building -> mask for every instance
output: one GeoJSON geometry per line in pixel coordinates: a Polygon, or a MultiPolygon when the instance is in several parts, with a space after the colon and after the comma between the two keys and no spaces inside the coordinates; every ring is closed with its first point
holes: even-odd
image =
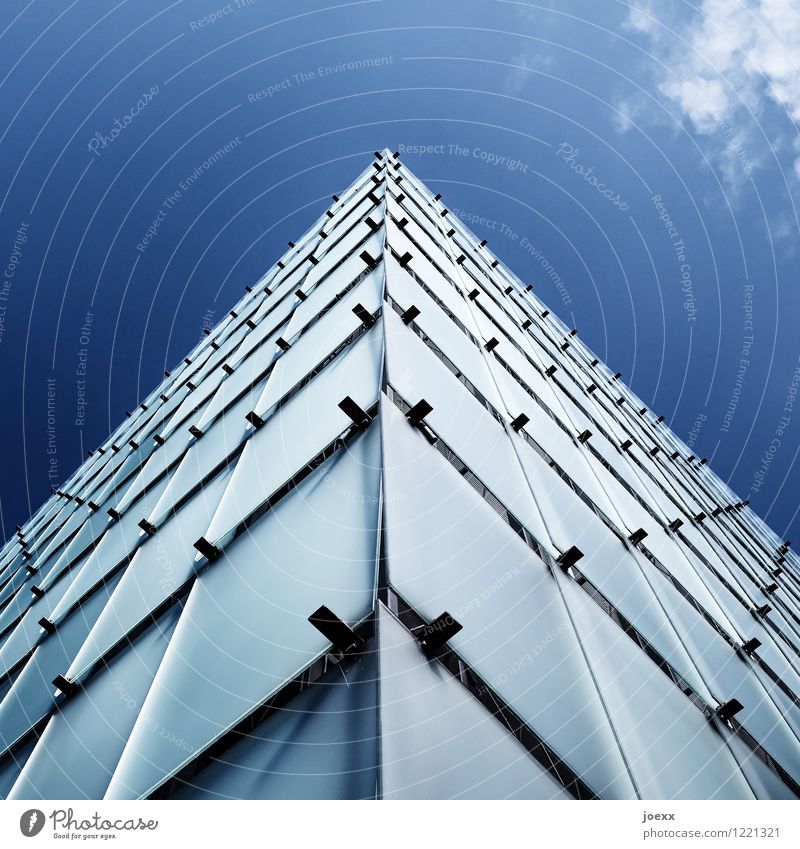
{"type": "Polygon", "coordinates": [[[308,231],[4,546],[0,560],[0,792],[10,798],[793,798],[800,795],[800,573],[796,556],[565,326],[388,151],[384,150],[308,231]]]}

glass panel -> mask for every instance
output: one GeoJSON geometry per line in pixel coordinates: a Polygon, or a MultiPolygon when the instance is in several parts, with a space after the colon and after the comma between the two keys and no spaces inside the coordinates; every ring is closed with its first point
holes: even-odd
{"type": "MultiPolygon", "coordinates": [[[[295,298],[290,296],[283,301],[267,315],[259,320],[256,327],[249,332],[242,344],[226,361],[234,369],[238,367],[253,350],[262,345],[272,347],[266,340],[284,330],[286,326],[286,320],[295,306],[295,298]]],[[[273,353],[270,349],[269,354],[273,353]]]]}
{"type": "MultiPolygon", "coordinates": [[[[209,338],[204,337],[203,339],[189,355],[191,362],[187,367],[186,371],[182,373],[181,381],[193,382],[194,378],[201,374],[205,365],[216,352],[211,348],[209,338]]],[[[241,316],[233,321],[231,325],[223,332],[221,331],[216,334],[217,341],[221,344],[225,344],[228,339],[236,332],[235,327],[241,322],[241,316]]]]}
{"type": "MultiPolygon", "coordinates": [[[[711,544],[704,533],[691,522],[686,522],[680,531],[704,557],[710,563],[744,596],[753,602],[752,607],[758,607],[763,603],[763,597],[749,579],[727,559],[717,546],[711,544]],[[758,600],[760,595],[762,600],[758,600]]],[[[689,556],[693,556],[690,551],[689,556]]]]}
{"type": "Polygon", "coordinates": [[[20,673],[0,706],[0,753],[13,743],[33,725],[48,714],[52,707],[55,689],[52,680],[59,674],[63,674],[107,600],[116,582],[115,578],[92,596],[86,603],[63,622],[56,633],[43,640],[20,673]]]}
{"type": "Polygon", "coordinates": [[[5,549],[5,553],[0,566],[0,584],[7,580],[22,562],[22,554],[24,547],[23,542],[15,537],[10,539],[6,544],[5,549]]]}
{"type": "Polygon", "coordinates": [[[285,270],[281,270],[279,279],[274,283],[270,283],[270,287],[273,291],[273,295],[283,296],[293,288],[297,287],[305,278],[312,266],[307,257],[311,252],[310,248],[303,251],[305,258],[287,260],[286,257],[282,260],[287,267],[293,269],[287,274],[285,270]]]}
{"type": "MultiPolygon", "coordinates": [[[[0,633],[4,632],[6,628],[26,611],[36,599],[27,591],[23,590],[22,592],[17,592],[0,610],[0,633]]],[[[8,635],[0,638],[0,646],[8,637],[8,635]]]]}
{"type": "Polygon", "coordinates": [[[725,738],[716,732],[704,715],[681,692],[576,584],[565,581],[565,592],[584,638],[584,647],[616,727],[642,797],[646,799],[675,799],[754,798],[725,742],[725,738]]]}
{"type": "Polygon", "coordinates": [[[86,505],[79,505],[49,541],[40,546],[36,546],[34,559],[30,561],[33,566],[40,567],[50,555],[56,552],[60,554],[63,550],[65,540],[73,534],[85,522],[89,519],[91,511],[86,505]]]}
{"type": "Polygon", "coordinates": [[[237,310],[237,318],[235,322],[235,329],[223,340],[217,340],[218,348],[212,349],[202,366],[190,377],[191,382],[197,387],[238,349],[243,340],[249,335],[251,329],[247,323],[248,320],[253,321],[259,309],[257,303],[251,299],[237,310]]]}
{"type": "Polygon", "coordinates": [[[100,503],[97,499],[102,498],[102,493],[108,489],[110,482],[123,479],[118,477],[120,469],[128,465],[131,459],[138,459],[137,452],[128,444],[124,442],[120,444],[116,443],[120,450],[108,454],[104,464],[98,467],[96,471],[80,488],[80,497],[100,503]]]}
{"type": "Polygon", "coordinates": [[[409,633],[383,606],[379,605],[379,643],[380,647],[382,788],[385,799],[571,799],[558,781],[542,768],[511,734],[442,666],[424,656],[409,633]]]}
{"type": "Polygon", "coordinates": [[[470,395],[452,374],[400,320],[394,313],[386,311],[387,364],[389,381],[411,405],[423,398],[434,407],[425,419],[436,432],[534,535],[546,541],[546,530],[523,475],[512,444],[503,428],[481,404],[470,395]]]}
{"type": "Polygon", "coordinates": [[[189,448],[179,466],[170,476],[169,485],[148,519],[158,527],[164,522],[174,507],[195,485],[209,474],[242,443],[248,433],[245,416],[254,406],[262,390],[263,383],[255,387],[221,417],[214,422],[199,440],[195,441],[189,448]]]}
{"type": "MultiPolygon", "coordinates": [[[[25,580],[23,576],[26,572],[22,563],[14,564],[14,569],[9,569],[9,573],[6,579],[3,583],[1,592],[6,591],[6,599],[10,600],[12,596],[16,594],[16,590],[13,583],[15,577],[19,580],[25,580]]],[[[4,603],[0,603],[0,622],[4,619],[6,608],[4,603]]],[[[2,633],[3,625],[0,624],[0,633],[2,633]]]]}
{"type": "Polygon", "coordinates": [[[45,562],[39,566],[39,571],[32,576],[34,580],[33,582],[44,588],[50,585],[55,578],[57,578],[59,573],[56,570],[62,562],[61,557],[57,551],[45,562]]]}
{"type": "Polygon", "coordinates": [[[40,510],[34,516],[29,522],[23,524],[23,528],[27,538],[34,538],[55,518],[64,505],[64,500],[54,495],[51,495],[40,510]]]}
{"type": "Polygon", "coordinates": [[[167,439],[166,443],[153,453],[137,477],[133,481],[115,507],[118,512],[123,513],[128,507],[141,493],[145,488],[149,486],[173,464],[177,462],[193,442],[194,438],[187,428],[175,432],[167,439]]]}
{"type": "MultiPolygon", "coordinates": [[[[674,505],[660,492],[651,491],[645,484],[624,451],[617,450],[617,446],[613,446],[590,422],[587,427],[592,431],[591,446],[602,458],[623,479],[633,492],[637,493],[661,518],[665,524],[676,518],[674,505]]],[[[603,466],[596,458],[588,456],[593,452],[587,451],[587,458],[597,467],[599,475],[609,475],[608,470],[602,471],[603,466]]]]}
{"type": "MultiPolygon", "coordinates": [[[[613,500],[608,497],[604,488],[583,455],[583,449],[577,448],[575,444],[531,396],[527,394],[505,369],[496,366],[493,370],[493,375],[503,400],[503,407],[509,420],[524,412],[530,420],[524,427],[525,432],[532,437],[591,499],[593,503],[613,519],[617,518],[613,500]]],[[[519,447],[519,451],[536,450],[529,445],[519,447]]],[[[640,526],[636,525],[632,530],[640,526]]]]}
{"type": "MultiPolygon", "coordinates": [[[[501,358],[513,369],[525,385],[532,390],[566,427],[567,431],[576,435],[588,429],[595,435],[599,430],[587,417],[557,386],[552,380],[546,378],[529,363],[522,356],[512,345],[505,345],[502,350],[498,349],[499,356],[496,360],[498,368],[504,368],[498,359],[501,358]]],[[[539,364],[542,371],[548,367],[548,361],[534,348],[530,359],[539,364]]]]}
{"type": "MultiPolygon", "coordinates": [[[[434,229],[421,215],[409,215],[396,201],[390,192],[389,210],[398,222],[404,217],[408,219],[408,223],[403,230],[399,230],[396,223],[390,219],[387,231],[389,243],[393,245],[401,255],[407,249],[413,254],[420,253],[420,248],[454,280],[459,283],[459,271],[454,261],[459,252],[449,245],[444,233],[451,227],[447,219],[438,219],[442,223],[434,229]],[[403,242],[410,242],[412,246],[399,249],[396,237],[401,233],[403,242]],[[418,224],[416,218],[421,219],[422,225],[418,224]],[[419,244],[418,249],[414,243],[419,244]]],[[[472,288],[465,288],[467,294],[472,288]]]]}
{"type": "MultiPolygon", "coordinates": [[[[770,619],[781,631],[787,638],[793,640],[796,647],[798,643],[798,626],[796,621],[790,618],[783,604],[781,604],[780,596],[773,596],[770,600],[772,601],[771,610],[768,615],[770,619]]],[[[766,598],[764,594],[759,591],[758,594],[766,598]]]]}
{"type": "Polygon", "coordinates": [[[166,440],[176,429],[187,428],[195,421],[203,415],[214,393],[227,376],[219,364],[217,369],[203,378],[201,383],[195,384],[196,388],[188,394],[181,405],[159,435],[166,440]]]}
{"type": "Polygon", "coordinates": [[[0,650],[0,676],[5,674],[28,652],[33,648],[43,631],[37,621],[43,614],[34,617],[29,609],[12,631],[5,637],[0,650]]]}
{"type": "MultiPolygon", "coordinates": [[[[0,631],[6,628],[15,620],[24,614],[26,621],[29,617],[35,624],[44,616],[49,618],[53,609],[67,590],[72,580],[67,573],[53,584],[42,597],[38,598],[29,592],[30,587],[25,587],[23,591],[6,606],[0,614],[0,631]]],[[[13,661],[8,663],[9,656],[7,646],[15,632],[14,628],[0,640],[0,669],[6,660],[6,667],[13,665],[13,661]]],[[[23,656],[27,648],[19,656],[23,656]]],[[[34,644],[30,643],[29,648],[34,644]]]]}
{"type": "Polygon", "coordinates": [[[0,605],[9,601],[13,597],[26,582],[30,585],[35,583],[35,577],[28,574],[26,570],[20,569],[5,586],[0,593],[0,605]]]}
{"type": "MultiPolygon", "coordinates": [[[[206,408],[197,425],[201,431],[206,432],[210,425],[216,421],[231,404],[237,396],[244,392],[255,383],[262,383],[264,378],[262,374],[278,356],[270,343],[268,343],[241,365],[223,383],[219,390],[206,408]]],[[[252,405],[245,412],[253,409],[252,405]]]]}
{"type": "Polygon", "coordinates": [[[789,800],[796,801],[797,798],[782,780],[741,741],[732,735],[728,740],[730,748],[740,765],[741,770],[748,780],[757,798],[773,800],[789,800]]]}
{"type": "MultiPolygon", "coordinates": [[[[404,310],[413,305],[421,311],[413,321],[464,374],[479,391],[497,407],[498,396],[484,357],[479,348],[469,338],[411,277],[401,269],[395,260],[389,256],[387,260],[387,291],[404,310]]],[[[390,323],[392,328],[400,328],[396,319],[390,323]]]]}
{"type": "Polygon", "coordinates": [[[363,324],[352,311],[354,306],[360,303],[370,314],[374,314],[382,303],[382,277],[374,272],[352,290],[319,322],[297,340],[287,352],[280,357],[270,375],[263,393],[255,407],[255,411],[262,416],[313,369],[320,363],[345,339],[363,324]]]}
{"type": "Polygon", "coordinates": [[[69,700],[54,714],[9,795],[13,799],[99,799],[103,796],[177,622],[179,611],[176,607],[138,639],[135,644],[94,675],[85,687],[69,700]]]}
{"type": "Polygon", "coordinates": [[[9,540],[4,549],[5,553],[2,559],[3,566],[0,569],[0,582],[7,580],[10,575],[21,562],[21,553],[23,549],[21,543],[15,540],[9,540]]]}
{"type": "Polygon", "coordinates": [[[109,505],[105,503],[109,498],[118,501],[123,497],[128,487],[136,478],[136,474],[158,446],[150,438],[136,450],[131,452],[119,468],[106,482],[95,489],[92,498],[104,514],[109,505]]]}
{"type": "Polygon", "coordinates": [[[377,401],[382,342],[381,328],[377,326],[321,373],[298,395],[282,408],[280,417],[273,417],[249,439],[237,464],[233,477],[205,537],[213,542],[219,540],[241,520],[302,468],[325,446],[353,422],[337,405],[348,394],[365,411],[377,401]]]}
{"type": "MultiPolygon", "coordinates": [[[[362,240],[366,240],[363,247],[355,251],[356,255],[360,254],[363,250],[367,250],[373,258],[377,258],[382,250],[383,242],[383,234],[382,229],[375,232],[363,221],[358,221],[356,217],[349,219],[342,231],[333,231],[325,242],[335,244],[326,244],[327,250],[316,266],[312,267],[302,287],[306,294],[310,294],[315,286],[319,283],[325,284],[334,269],[336,274],[330,279],[342,280],[336,267],[346,255],[354,251],[362,240]],[[354,223],[353,229],[346,230],[354,223]]],[[[292,322],[291,334],[295,332],[300,327],[295,324],[296,315],[292,322]]],[[[330,291],[331,287],[324,287],[329,290],[328,297],[331,295],[330,291]]]]}
{"type": "MultiPolygon", "coordinates": [[[[731,635],[737,636],[738,632],[737,624],[727,616],[727,605],[720,603],[720,599],[729,593],[698,560],[694,555],[677,542],[676,538],[666,532],[629,496],[619,486],[619,498],[615,503],[626,516],[627,523],[629,528],[642,527],[649,533],[644,544],[669,570],[675,577],[731,635]]],[[[614,488],[615,481],[608,486],[614,488]]]]}
{"type": "Polygon", "coordinates": [[[474,277],[468,274],[463,265],[461,272],[463,285],[473,287],[476,279],[488,290],[486,294],[481,294],[471,309],[473,313],[480,316],[479,321],[483,321],[490,334],[487,338],[494,336],[500,340],[500,351],[511,347],[522,356],[522,352],[536,363],[541,362],[540,350],[528,334],[519,327],[515,319],[505,312],[507,298],[500,293],[475,270],[474,277]]]}
{"type": "Polygon", "coordinates": [[[167,397],[167,401],[159,400],[159,406],[155,414],[140,426],[133,437],[134,441],[140,445],[157,432],[181,404],[189,392],[185,384],[176,380],[174,384],[162,387],[162,393],[167,397]]]}
{"type": "Polygon", "coordinates": [[[379,429],[374,426],[343,450],[338,452],[235,542],[198,578],[107,794],[109,798],[140,796],[151,789],[283,685],[329,647],[328,641],[306,618],[324,603],[349,625],[361,620],[372,608],[375,581],[380,463],[379,429]],[[179,736],[185,745],[172,745],[159,730],[179,736]]]}
{"type": "Polygon", "coordinates": [[[5,627],[22,614],[22,618],[18,623],[0,642],[0,676],[10,668],[33,647],[42,634],[42,630],[38,623],[42,617],[50,618],[51,613],[71,583],[70,575],[65,575],[52,585],[44,596],[38,598],[31,594],[28,587],[3,610],[0,619],[0,629],[5,627]]]}
{"type": "Polygon", "coordinates": [[[53,612],[53,617],[56,622],[71,605],[81,598],[92,586],[102,579],[128,556],[132,554],[145,538],[145,533],[138,527],[138,522],[149,514],[162,494],[167,484],[165,478],[125,512],[120,519],[109,526],[107,531],[75,576],[72,584],[53,612]]]}
{"type": "Polygon", "coordinates": [[[556,584],[548,569],[438,453],[387,404],[384,411],[385,504],[389,579],[401,595],[429,622],[447,609],[464,627],[449,644],[512,706],[599,795],[611,798],[635,798],[634,791],[556,584]]]}
{"type": "Polygon", "coordinates": [[[326,216],[321,219],[324,225],[321,229],[330,233],[342,224],[346,215],[348,221],[358,214],[355,209],[361,204],[371,191],[375,197],[382,198],[385,188],[383,184],[376,186],[370,178],[374,170],[370,165],[351,185],[356,187],[352,192],[348,189],[349,194],[342,196],[338,208],[333,209],[334,215],[330,219],[326,216]]]}
{"type": "MultiPolygon", "coordinates": [[[[736,697],[745,707],[736,717],[759,742],[783,764],[800,763],[800,743],[755,674],[749,662],[745,661],[680,597],[672,586],[657,570],[652,570],[651,581],[671,620],[681,634],[695,662],[715,695],[714,705],[736,697]]],[[[774,684],[770,684],[769,690],[777,690],[774,684]]]]}
{"type": "MultiPolygon", "coordinates": [[[[375,188],[374,183],[370,182],[362,187],[358,194],[359,200],[349,200],[336,211],[333,219],[325,219],[327,238],[319,240],[315,255],[319,259],[323,258],[328,253],[338,248],[338,241],[343,233],[369,213],[376,222],[381,216],[380,207],[375,208],[375,204],[366,196],[370,191],[370,187],[375,188]]],[[[375,195],[379,194],[376,188],[375,195]]]]}
{"type": "Polygon", "coordinates": [[[371,643],[365,646],[365,654],[346,660],[289,702],[285,707],[211,762],[170,797],[180,799],[374,799],[377,778],[376,712],[376,678],[375,658],[371,643]]]}
{"type": "MultiPolygon", "coordinates": [[[[5,626],[19,614],[20,610],[24,610],[27,605],[20,606],[21,602],[17,589],[14,588],[11,582],[13,577],[20,576],[20,581],[25,579],[21,577],[25,570],[20,564],[15,573],[5,585],[8,591],[6,603],[0,604],[0,634],[2,633],[5,626]],[[9,613],[9,606],[14,608],[16,612],[9,613]]],[[[0,642],[2,642],[2,637],[0,637],[0,642]]]]}
{"type": "MultiPolygon", "coordinates": [[[[284,338],[288,341],[292,340],[295,335],[309,324],[333,299],[338,294],[346,289],[363,273],[367,270],[363,260],[359,259],[360,250],[356,255],[360,268],[353,269],[353,264],[350,259],[346,264],[347,268],[338,269],[334,274],[330,283],[326,279],[311,293],[305,301],[299,303],[289,325],[285,331],[284,338]]],[[[367,286],[372,289],[381,292],[384,275],[383,268],[378,267],[366,276],[358,286],[367,286]]],[[[329,316],[338,309],[338,304],[328,312],[325,321],[318,324],[327,325],[329,316]]],[[[351,301],[351,308],[358,301],[351,301]]]]}
{"type": "Polygon", "coordinates": [[[800,676],[795,665],[797,655],[787,648],[782,640],[771,629],[769,630],[758,621],[750,619],[750,630],[745,633],[755,636],[761,641],[762,645],[758,650],[759,654],[769,665],[788,685],[796,694],[800,694],[800,676]]]}
{"type": "MultiPolygon", "coordinates": [[[[644,477],[645,485],[655,494],[663,498],[669,497],[676,505],[681,505],[686,512],[696,515],[701,510],[708,513],[712,511],[716,505],[709,506],[709,500],[697,493],[696,488],[689,484],[687,489],[687,478],[680,466],[675,467],[672,463],[679,463],[683,461],[672,461],[665,455],[652,456],[648,454],[642,454],[640,449],[635,456],[655,479],[644,477]],[[678,481],[684,484],[679,486],[678,481]]],[[[675,511],[677,507],[673,506],[671,510],[675,511]]]]}
{"type": "Polygon", "coordinates": [[[228,470],[218,476],[159,529],[157,535],[146,539],[125,571],[118,587],[106,606],[70,668],[68,677],[76,678],[114,645],[191,576],[195,568],[193,543],[204,533],[233,470],[228,470]]]}
{"type": "Polygon", "coordinates": [[[36,742],[34,737],[20,746],[14,753],[12,757],[8,757],[0,760],[0,799],[6,799],[28,757],[30,756],[36,742]]]}
{"type": "Polygon", "coordinates": [[[82,492],[96,480],[98,475],[102,476],[104,468],[114,461],[117,456],[109,452],[100,453],[99,451],[94,451],[92,456],[88,456],[74,474],[67,485],[62,486],[61,491],[73,494],[80,494],[83,498],[82,492]]]}
{"type": "Polygon", "coordinates": [[[75,559],[91,546],[95,546],[109,527],[109,516],[102,508],[97,511],[93,511],[58,558],[54,565],[45,578],[40,580],[40,586],[46,590],[67,568],[73,566],[75,559]]]}
{"type": "MultiPolygon", "coordinates": [[[[465,301],[454,284],[443,278],[441,272],[437,270],[422,252],[400,231],[395,226],[391,232],[390,244],[394,249],[401,256],[408,252],[412,257],[408,264],[409,268],[422,280],[460,321],[469,328],[473,335],[477,333],[475,322],[465,301]]],[[[398,269],[398,273],[410,277],[407,272],[398,269]]],[[[455,279],[453,274],[449,274],[451,280],[455,279]]]]}
{"type": "MultiPolygon", "coordinates": [[[[378,231],[326,278],[322,274],[323,265],[329,265],[324,261],[313,268],[303,288],[310,289],[313,280],[320,283],[298,307],[290,322],[287,332],[289,339],[303,327],[348,284],[355,280],[367,267],[360,255],[365,250],[375,259],[379,259],[383,250],[383,231],[378,231]]],[[[358,240],[351,235],[345,240],[356,246],[358,240]]]]}
{"type": "Polygon", "coordinates": [[[522,455],[526,475],[557,550],[565,551],[574,545],[585,555],[576,566],[667,660],[681,672],[706,699],[712,698],[698,675],[687,652],[680,642],[673,625],[664,612],[659,594],[654,592],[633,552],[606,528],[599,519],[560,478],[556,476],[534,452],[527,452],[522,455]]]}
{"type": "MultiPolygon", "coordinates": [[[[477,329],[477,335],[482,342],[486,342],[492,338],[497,338],[499,343],[496,350],[505,356],[508,351],[513,351],[515,356],[520,358],[522,362],[526,361],[522,353],[502,332],[490,319],[486,314],[490,300],[489,296],[485,294],[480,294],[477,299],[478,304],[470,302],[469,310],[477,329]]],[[[475,288],[474,284],[468,277],[469,283],[465,284],[475,288]]],[[[525,353],[531,356],[526,349],[525,353]]]]}

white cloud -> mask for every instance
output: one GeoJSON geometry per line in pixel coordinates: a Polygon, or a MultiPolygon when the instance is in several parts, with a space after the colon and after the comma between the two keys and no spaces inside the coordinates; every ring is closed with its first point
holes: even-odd
{"type": "Polygon", "coordinates": [[[552,57],[544,51],[539,51],[536,55],[530,55],[522,52],[512,57],[508,64],[512,66],[507,78],[506,91],[511,94],[517,95],[524,91],[527,86],[535,82],[535,74],[530,71],[548,71],[552,66],[552,57]]]}
{"type": "MultiPolygon", "coordinates": [[[[649,0],[633,0],[625,27],[643,35],[649,40],[653,57],[659,64],[657,88],[675,106],[696,132],[718,136],[723,169],[730,177],[747,175],[769,156],[755,153],[756,149],[772,148],[772,142],[764,139],[762,120],[777,110],[783,112],[787,120],[800,121],[800,4],[795,0],[701,0],[690,18],[663,10],[677,7],[649,0]],[[742,158],[747,160],[747,168],[740,167],[742,158]]],[[[787,169],[800,175],[799,158],[787,169]]]]}
{"type": "Polygon", "coordinates": [[[633,2],[629,9],[629,14],[625,24],[625,28],[638,32],[648,34],[653,34],[658,30],[659,26],[656,7],[652,0],[639,0],[639,2],[633,2]]]}
{"type": "Polygon", "coordinates": [[[663,93],[678,103],[681,109],[700,132],[712,132],[731,112],[731,105],[727,89],[720,80],[697,77],[665,82],[660,87],[663,93]]]}

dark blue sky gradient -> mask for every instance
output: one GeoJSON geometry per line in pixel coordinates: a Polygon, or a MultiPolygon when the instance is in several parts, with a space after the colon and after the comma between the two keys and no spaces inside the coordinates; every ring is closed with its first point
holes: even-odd
{"type": "Polygon", "coordinates": [[[0,173],[0,256],[4,269],[0,350],[3,379],[1,518],[7,536],[80,461],[197,341],[209,315],[216,324],[239,297],[369,161],[372,150],[389,147],[454,210],[488,219],[471,228],[616,370],[702,457],[782,535],[798,531],[800,406],[785,405],[799,364],[796,187],[785,157],[797,132],[785,116],[768,112],[716,133],[697,133],[658,84],[680,68],[665,68],[642,34],[625,25],[629,7],[613,0],[540,4],[414,0],[346,3],[199,0],[72,3],[6,0],[0,9],[0,173]],[[733,135],[748,140],[737,162],[719,157],[733,135]],[[636,121],[625,126],[620,104],[637,103],[636,121]],[[141,242],[159,214],[161,219],[146,247],[141,242]],[[114,121],[132,117],[112,141],[114,121]],[[105,146],[92,153],[90,141],[106,136],[105,146]],[[149,103],[133,114],[145,92],[153,92],[149,103]],[[215,20],[199,25],[200,18],[228,9],[215,20]],[[346,67],[370,58],[373,67],[346,67]],[[744,156],[758,165],[744,173],[744,156]]]}

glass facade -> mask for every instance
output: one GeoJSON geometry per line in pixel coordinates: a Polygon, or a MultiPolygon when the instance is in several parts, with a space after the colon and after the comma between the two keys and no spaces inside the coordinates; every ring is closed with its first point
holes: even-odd
{"type": "Polygon", "coordinates": [[[798,798],[800,787],[800,559],[566,327],[390,151],[383,151],[305,234],[0,550],[0,797],[17,799],[452,798],[563,799],[798,798]]]}

